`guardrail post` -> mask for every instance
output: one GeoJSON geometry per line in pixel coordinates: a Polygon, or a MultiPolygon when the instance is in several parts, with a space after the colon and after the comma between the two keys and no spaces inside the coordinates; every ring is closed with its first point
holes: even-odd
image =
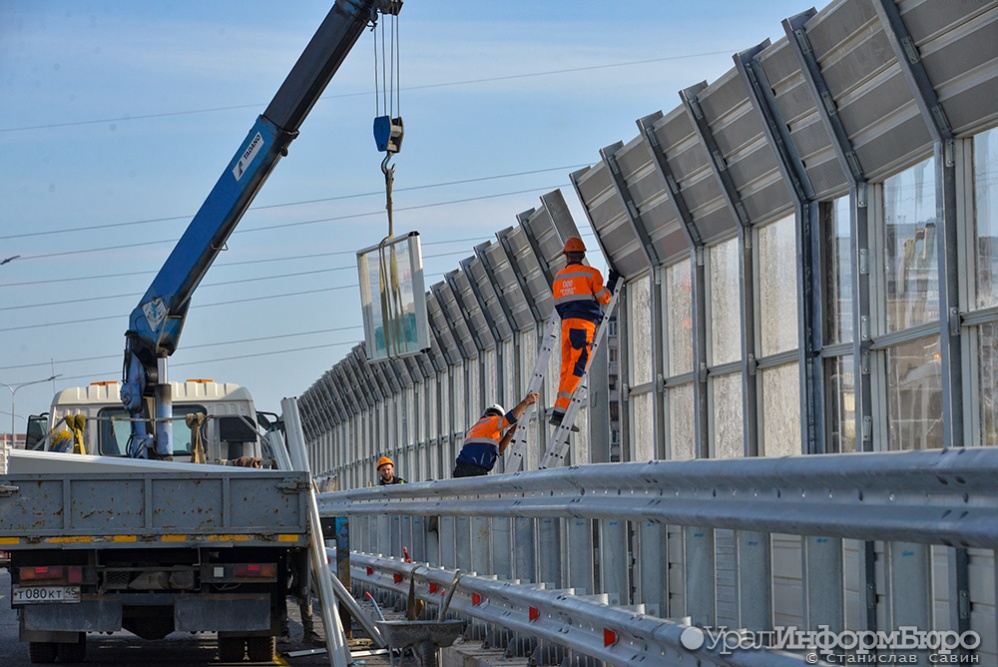
{"type": "Polygon", "coordinates": [[[843,575],[843,544],[840,538],[807,537],[803,539],[804,584],[803,589],[804,628],[817,629],[818,625],[827,625],[832,632],[840,632],[844,629],[845,623],[843,575]]]}
{"type": "Polygon", "coordinates": [[[537,549],[539,568],[539,581],[549,584],[556,588],[561,588],[563,584],[561,569],[561,563],[565,560],[561,542],[561,520],[554,518],[542,518],[537,520],[537,549]]]}
{"type": "Polygon", "coordinates": [[[600,580],[601,592],[609,594],[611,598],[611,604],[618,605],[630,605],[630,587],[629,583],[630,561],[628,554],[628,521],[611,520],[600,520],[600,580]]]}
{"type": "Polygon", "coordinates": [[[391,544],[389,532],[391,525],[390,517],[387,515],[379,515],[373,523],[375,529],[372,533],[372,541],[373,553],[377,553],[390,554],[391,544]]]}
{"type": "Polygon", "coordinates": [[[692,624],[702,626],[714,625],[716,610],[715,602],[714,567],[715,557],[714,548],[714,532],[712,528],[683,527],[683,570],[685,574],[684,589],[686,616],[690,616],[692,624]]]}
{"type": "Polygon", "coordinates": [[[390,530],[388,546],[390,550],[389,553],[395,557],[401,558],[402,554],[402,518],[397,515],[392,515],[389,522],[390,530]]]}
{"type": "Polygon", "coordinates": [[[367,531],[368,517],[360,516],[349,517],[349,527],[350,535],[349,540],[353,550],[370,553],[370,549],[367,543],[367,531]]]}
{"type": "MultiPolygon", "coordinates": [[[[933,629],[933,569],[931,561],[930,546],[905,542],[889,542],[885,545],[887,553],[887,565],[889,569],[888,590],[889,619],[886,630],[898,629],[903,626],[911,626],[925,630],[933,629]]],[[[922,655],[920,664],[927,664],[927,656],[922,655]]]]}
{"type": "Polygon", "coordinates": [[[455,541],[455,551],[456,567],[464,572],[477,572],[474,566],[472,555],[471,522],[469,517],[465,516],[459,516],[454,519],[455,541]]]}
{"type": "Polygon", "coordinates": [[[714,540],[715,544],[714,563],[715,575],[714,579],[715,613],[714,625],[732,628],[740,628],[738,581],[739,571],[737,557],[737,546],[736,531],[729,529],[719,529],[714,530],[714,540]]]}
{"type": "Polygon", "coordinates": [[[486,520],[491,521],[492,567],[493,573],[504,579],[514,579],[512,536],[512,520],[504,517],[494,517],[486,520]]]}
{"type": "Polygon", "coordinates": [[[534,519],[518,518],[513,520],[513,554],[514,578],[533,583],[540,582],[536,560],[535,524],[534,519]]]}
{"type": "Polygon", "coordinates": [[[738,570],[739,610],[740,627],[752,630],[767,630],[772,624],[772,587],[771,542],[769,534],[751,531],[737,531],[736,542],[738,570]]]}
{"type": "Polygon", "coordinates": [[[424,534],[425,554],[423,559],[428,563],[436,565],[441,565],[440,552],[439,517],[432,517],[424,517],[424,534]]]}
{"type": "Polygon", "coordinates": [[[410,535],[409,549],[411,558],[413,562],[427,562],[426,549],[426,527],[427,517],[419,515],[414,515],[409,517],[410,535]]]}
{"type": "Polygon", "coordinates": [[[483,574],[492,574],[491,555],[492,540],[490,519],[486,517],[471,517],[470,522],[470,538],[471,570],[483,574]]]}
{"type": "Polygon", "coordinates": [[[668,549],[666,527],[660,523],[652,521],[640,522],[638,541],[639,558],[637,563],[635,581],[635,603],[643,603],[647,614],[664,618],[668,616],[668,549]]]}
{"type": "Polygon", "coordinates": [[[439,562],[442,566],[453,569],[458,568],[457,559],[457,555],[455,549],[455,518],[448,516],[441,516],[438,521],[439,541],[439,562]]]}
{"type": "Polygon", "coordinates": [[[594,593],[593,530],[593,522],[587,519],[579,518],[566,519],[567,529],[567,561],[566,565],[567,575],[566,586],[576,590],[577,594],[586,593],[594,593]]]}

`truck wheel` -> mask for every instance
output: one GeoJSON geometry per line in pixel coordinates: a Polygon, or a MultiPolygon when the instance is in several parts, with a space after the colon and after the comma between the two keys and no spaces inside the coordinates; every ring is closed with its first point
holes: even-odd
{"type": "Polygon", "coordinates": [[[272,662],[276,651],[276,638],[273,636],[252,636],[247,638],[247,654],[251,662],[272,662]]]}
{"type": "Polygon", "coordinates": [[[219,660],[224,663],[229,662],[242,662],[245,650],[245,639],[237,637],[218,637],[218,646],[219,660]]]}
{"type": "Polygon", "coordinates": [[[34,664],[50,664],[56,662],[57,652],[57,644],[53,642],[29,642],[29,654],[30,662],[34,664]]]}
{"type": "Polygon", "coordinates": [[[77,643],[61,643],[57,644],[57,650],[59,661],[63,663],[83,663],[86,659],[86,633],[80,633],[77,643]]]}

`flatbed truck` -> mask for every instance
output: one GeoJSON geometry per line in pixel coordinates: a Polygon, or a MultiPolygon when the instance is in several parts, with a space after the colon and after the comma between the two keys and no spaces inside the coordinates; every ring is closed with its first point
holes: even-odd
{"type": "Polygon", "coordinates": [[[86,656],[86,634],[126,630],[145,639],[160,639],[174,631],[217,632],[220,660],[239,661],[247,650],[251,660],[270,660],[286,607],[288,560],[293,552],[308,546],[306,495],[310,482],[307,473],[202,465],[199,472],[190,471],[193,464],[176,463],[177,470],[124,473],[13,474],[0,478],[0,547],[10,553],[11,605],[18,610],[20,639],[27,642],[32,663],[81,662],[86,656]]]}

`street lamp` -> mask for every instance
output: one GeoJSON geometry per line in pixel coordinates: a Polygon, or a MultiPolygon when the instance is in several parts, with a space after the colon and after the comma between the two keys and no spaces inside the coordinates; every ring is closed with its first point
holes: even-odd
{"type": "Polygon", "coordinates": [[[13,448],[15,433],[15,393],[21,388],[27,386],[51,381],[61,376],[61,374],[53,375],[45,379],[12,385],[0,382],[0,386],[6,387],[11,393],[11,417],[10,448],[13,448]]]}

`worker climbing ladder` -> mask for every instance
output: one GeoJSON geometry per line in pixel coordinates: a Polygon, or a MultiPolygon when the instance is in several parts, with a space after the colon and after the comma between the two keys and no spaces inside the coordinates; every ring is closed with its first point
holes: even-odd
{"type": "MultiPolygon", "coordinates": [[[[609,321],[617,303],[622,281],[618,281],[612,294],[611,299],[604,310],[604,316],[595,333],[585,372],[572,398],[561,424],[556,427],[538,468],[545,469],[562,465],[568,452],[571,429],[580,408],[588,399],[588,377],[590,364],[606,338],[609,321]]],[[[526,393],[539,392],[547,371],[552,350],[559,345],[561,319],[556,310],[553,309],[544,332],[526,393]]],[[[529,428],[518,429],[513,438],[506,460],[505,472],[510,473],[519,471],[523,465],[523,460],[526,454],[529,428]]],[[[517,421],[523,424],[528,424],[535,406],[531,403],[517,421]]]]}

